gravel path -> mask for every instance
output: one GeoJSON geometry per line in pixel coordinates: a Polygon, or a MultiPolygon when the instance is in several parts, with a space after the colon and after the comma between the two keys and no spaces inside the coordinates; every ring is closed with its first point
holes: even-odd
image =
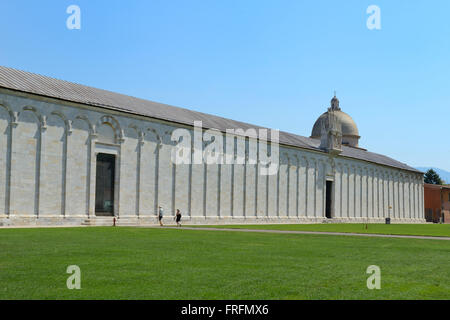
{"type": "MultiPolygon", "coordinates": [[[[192,230],[215,231],[247,232],[260,233],[296,234],[326,235],[343,236],[352,236],[369,237],[392,238],[420,239],[431,240],[445,240],[450,241],[450,237],[436,236],[401,235],[378,234],[362,233],[327,232],[323,231],[299,231],[277,230],[255,229],[246,229],[203,227],[185,227],[167,226],[161,227],[157,224],[147,225],[131,225],[123,225],[121,226],[128,227],[155,228],[192,230]]],[[[80,225],[74,226],[34,225],[28,226],[1,226],[0,229],[29,228],[53,228],[88,227],[96,227],[94,226],[82,226],[80,225]]]]}
{"type": "Polygon", "coordinates": [[[244,229],[222,228],[216,228],[194,227],[161,227],[164,228],[190,230],[216,231],[227,231],[242,232],[265,233],[293,234],[301,234],[324,235],[354,236],[369,237],[394,238],[418,239],[433,240],[445,240],[450,241],[450,237],[428,236],[402,235],[376,234],[355,233],[333,232],[311,231],[294,231],[276,230],[254,229],[244,229]]]}

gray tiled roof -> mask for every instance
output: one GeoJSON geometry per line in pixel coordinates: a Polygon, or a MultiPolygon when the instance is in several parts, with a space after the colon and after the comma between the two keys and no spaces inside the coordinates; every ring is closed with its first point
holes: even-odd
{"type": "MultiPolygon", "coordinates": [[[[159,119],[190,125],[195,121],[202,121],[205,128],[214,128],[222,131],[240,128],[245,130],[251,128],[260,129],[261,127],[212,115],[150,101],[108,91],[65,81],[6,67],[0,66],[0,87],[78,103],[126,112],[159,119]]],[[[341,155],[344,156],[416,172],[420,172],[412,167],[388,157],[360,149],[343,146],[341,155]]],[[[318,147],[321,141],[309,138],[285,132],[280,132],[279,141],[283,144],[317,151],[321,151],[318,147]]]]}

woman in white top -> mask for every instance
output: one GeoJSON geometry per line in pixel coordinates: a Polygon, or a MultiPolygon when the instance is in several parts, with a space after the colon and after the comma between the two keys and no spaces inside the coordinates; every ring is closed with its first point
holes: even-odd
{"type": "Polygon", "coordinates": [[[161,206],[159,206],[159,210],[158,219],[161,227],[162,226],[163,226],[162,220],[163,218],[163,210],[161,206]]]}

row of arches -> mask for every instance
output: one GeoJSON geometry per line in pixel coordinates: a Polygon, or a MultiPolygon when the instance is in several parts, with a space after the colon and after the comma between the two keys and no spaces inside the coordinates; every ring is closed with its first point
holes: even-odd
{"type": "MultiPolygon", "coordinates": [[[[0,213],[17,215],[26,214],[36,216],[44,214],[67,216],[95,214],[95,157],[98,145],[113,146],[118,150],[119,162],[117,184],[120,196],[117,200],[116,213],[125,216],[151,217],[155,214],[158,205],[162,205],[169,214],[180,208],[185,215],[196,217],[242,217],[321,218],[325,216],[326,180],[334,181],[334,217],[349,218],[370,216],[378,219],[386,215],[385,211],[374,210],[386,204],[375,204],[374,196],[368,196],[375,188],[369,189],[371,175],[387,181],[390,174],[402,171],[369,164],[365,167],[366,172],[359,174],[358,179],[364,179],[364,185],[350,182],[349,173],[365,169],[355,160],[336,160],[322,154],[281,146],[279,169],[275,175],[259,175],[258,164],[187,164],[175,165],[171,160],[172,145],[171,134],[176,127],[132,118],[101,114],[95,111],[63,107],[56,105],[11,107],[5,103],[0,102],[0,149],[6,156],[0,158],[0,181],[5,181],[0,187],[0,213]],[[350,203],[355,201],[357,193],[361,201],[350,210],[350,203]],[[34,201],[23,201],[32,195],[34,201]],[[360,211],[354,209],[359,205],[360,211]]],[[[398,188],[392,187],[387,193],[393,204],[406,202],[398,188]]],[[[404,172],[404,176],[413,179],[411,186],[419,190],[421,183],[420,176],[404,172]]],[[[420,218],[420,191],[413,199],[414,216],[420,218]]],[[[400,208],[398,204],[398,217],[409,218],[404,205],[400,208]]],[[[246,152],[251,147],[246,143],[246,152]]]]}
{"type": "Polygon", "coordinates": [[[336,193],[341,194],[336,203],[335,210],[335,216],[345,218],[351,217],[368,218],[379,218],[390,217],[394,219],[423,219],[423,179],[421,175],[417,173],[411,173],[404,171],[386,168],[379,166],[362,166],[355,164],[338,162],[335,168],[335,183],[336,193]]]}
{"type": "Polygon", "coordinates": [[[55,108],[41,108],[27,104],[22,107],[11,108],[6,102],[0,101],[0,146],[2,154],[0,158],[0,214],[39,217],[41,213],[45,214],[65,216],[67,212],[78,214],[86,212],[89,208],[89,203],[80,211],[80,199],[89,200],[90,186],[89,176],[92,169],[91,162],[91,141],[97,137],[111,143],[121,143],[123,139],[123,132],[118,121],[113,117],[106,115],[100,116],[97,122],[93,125],[88,115],[81,113],[69,119],[64,112],[55,108]],[[75,138],[70,137],[74,131],[78,134],[75,138]]]}

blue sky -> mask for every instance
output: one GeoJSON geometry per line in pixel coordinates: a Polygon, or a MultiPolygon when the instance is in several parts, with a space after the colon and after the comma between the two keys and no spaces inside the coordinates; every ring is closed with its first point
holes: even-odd
{"type": "Polygon", "coordinates": [[[448,16],[450,1],[368,1],[360,0],[322,1],[244,0],[126,1],[108,0],[34,1],[10,0],[0,2],[0,64],[20,69],[169,104],[308,136],[317,117],[325,111],[335,89],[343,110],[351,115],[357,123],[361,136],[360,145],[374,152],[385,154],[413,166],[434,166],[450,171],[450,24],[448,16]],[[66,28],[67,6],[77,4],[81,10],[81,30],[70,30],[66,28]],[[366,27],[367,7],[373,4],[381,8],[381,30],[370,30],[366,27]]]}

